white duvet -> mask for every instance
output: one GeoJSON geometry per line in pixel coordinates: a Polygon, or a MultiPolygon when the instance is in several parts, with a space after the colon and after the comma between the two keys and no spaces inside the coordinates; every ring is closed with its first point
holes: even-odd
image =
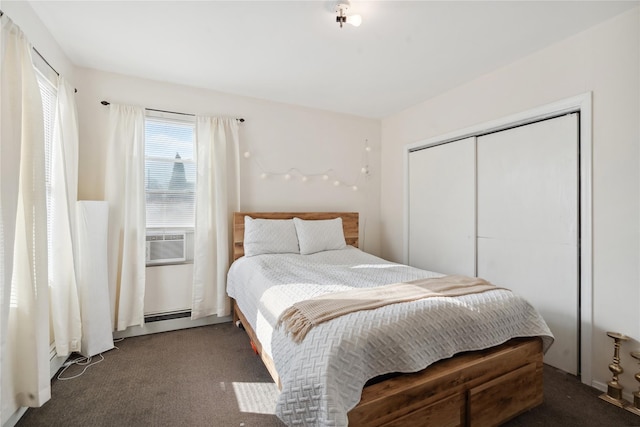
{"type": "Polygon", "coordinates": [[[402,282],[441,275],[431,272],[389,262],[349,246],[342,250],[326,251],[311,255],[275,254],[239,258],[231,267],[228,276],[227,290],[254,329],[265,350],[273,359],[282,384],[276,410],[277,415],[288,425],[329,426],[347,426],[347,411],[357,405],[364,385],[371,378],[391,372],[413,372],[423,369],[434,362],[463,351],[479,350],[501,344],[514,337],[542,336],[545,351],[552,344],[553,336],[540,315],[523,299],[506,290],[498,290],[452,298],[432,298],[348,314],[314,327],[300,344],[296,344],[281,330],[273,330],[279,314],[294,303],[330,292],[402,282]]]}

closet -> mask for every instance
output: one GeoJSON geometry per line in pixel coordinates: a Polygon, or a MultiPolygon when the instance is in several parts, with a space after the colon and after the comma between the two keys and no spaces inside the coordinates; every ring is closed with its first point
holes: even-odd
{"type": "Polygon", "coordinates": [[[418,267],[447,274],[461,274],[482,277],[497,285],[509,288],[532,303],[545,319],[556,339],[545,357],[545,363],[573,374],[579,373],[579,321],[580,317],[579,238],[579,113],[572,113],[486,134],[479,134],[443,144],[416,149],[409,153],[408,168],[408,263],[418,267]]]}
{"type": "Polygon", "coordinates": [[[409,236],[409,264],[416,267],[446,274],[459,274],[474,276],[476,268],[475,263],[475,138],[469,138],[453,143],[444,144],[411,153],[409,168],[410,231],[409,236]]]}

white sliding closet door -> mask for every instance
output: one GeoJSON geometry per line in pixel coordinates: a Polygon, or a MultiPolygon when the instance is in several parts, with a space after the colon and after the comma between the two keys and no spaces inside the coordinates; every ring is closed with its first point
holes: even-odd
{"type": "Polygon", "coordinates": [[[544,318],[555,336],[555,342],[545,356],[545,363],[573,374],[578,374],[579,346],[579,251],[578,246],[579,210],[579,166],[578,115],[572,114],[479,137],[477,141],[477,275],[494,283],[511,289],[531,302],[544,318]]]}
{"type": "Polygon", "coordinates": [[[416,267],[446,274],[459,274],[475,276],[475,137],[423,149],[409,154],[409,264],[416,267]]]}

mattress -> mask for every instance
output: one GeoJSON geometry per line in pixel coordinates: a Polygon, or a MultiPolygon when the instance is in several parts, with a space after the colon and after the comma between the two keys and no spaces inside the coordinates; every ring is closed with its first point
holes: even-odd
{"type": "Polygon", "coordinates": [[[301,343],[294,343],[284,331],[275,327],[279,315],[294,303],[327,293],[442,276],[441,274],[387,261],[352,247],[340,250],[326,251],[310,255],[288,254],[270,254],[238,258],[231,267],[228,275],[227,290],[247,319],[267,353],[273,360],[282,385],[275,413],[288,425],[347,426],[347,411],[357,405],[364,384],[371,378],[394,372],[416,372],[439,360],[450,357],[457,353],[493,347],[516,337],[541,336],[545,352],[554,339],[544,321],[530,304],[510,291],[502,289],[452,298],[436,297],[351,313],[314,327],[301,343]]]}

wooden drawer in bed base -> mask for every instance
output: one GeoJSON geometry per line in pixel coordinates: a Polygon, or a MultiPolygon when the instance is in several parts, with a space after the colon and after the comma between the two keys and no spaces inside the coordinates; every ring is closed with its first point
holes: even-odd
{"type": "Polygon", "coordinates": [[[449,359],[438,362],[415,374],[407,374],[366,387],[363,391],[361,401],[349,414],[349,426],[443,425],[450,426],[487,426],[498,425],[542,403],[542,344],[540,338],[512,340],[505,344],[491,349],[461,354],[449,359]]]}
{"type": "MultiPolygon", "coordinates": [[[[466,418],[465,396],[461,393],[458,393],[423,407],[393,420],[382,425],[384,427],[430,426],[439,427],[454,427],[463,426],[466,418]]],[[[356,421],[352,421],[350,416],[350,425],[360,425],[356,421]]]]}

